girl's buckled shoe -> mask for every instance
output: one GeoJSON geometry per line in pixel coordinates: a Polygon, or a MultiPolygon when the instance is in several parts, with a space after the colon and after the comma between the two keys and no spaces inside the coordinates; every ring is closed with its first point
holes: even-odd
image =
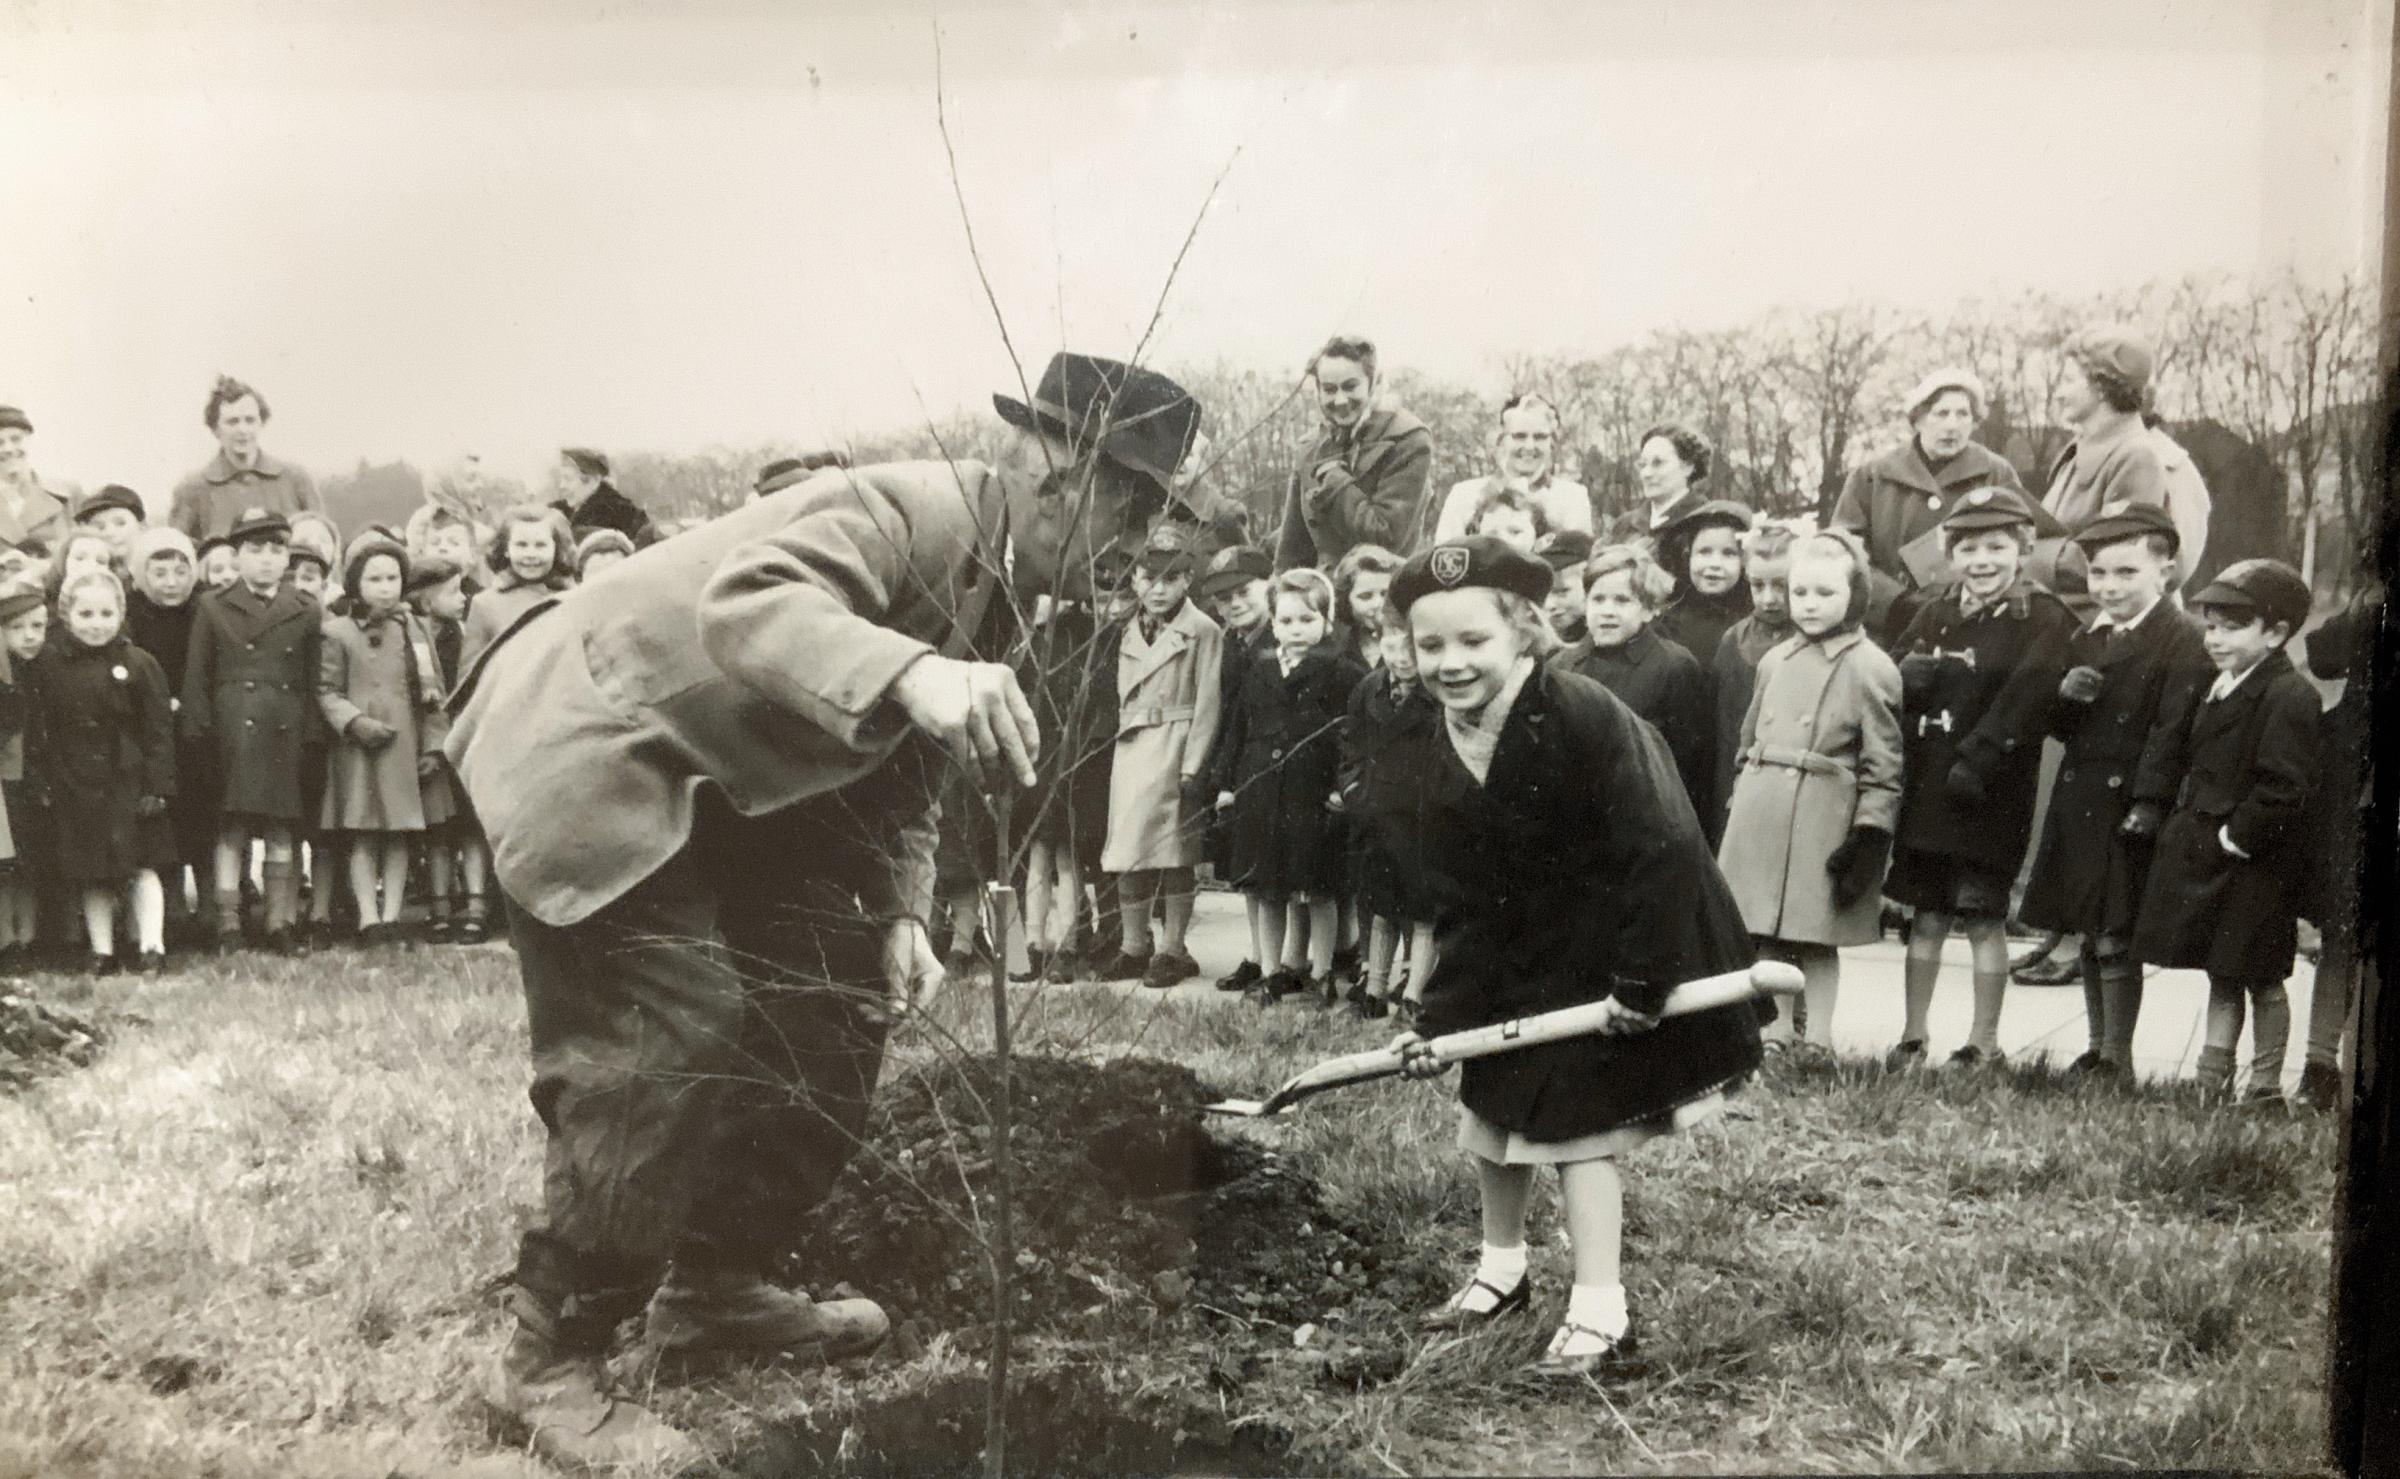
{"type": "Polygon", "coordinates": [[[1613,1336],[1587,1325],[1569,1321],[1560,1325],[1544,1355],[1533,1362],[1529,1370],[1540,1377],[1570,1377],[1591,1375],[1631,1352],[1636,1343],[1630,1323],[1623,1333],[1613,1336]]]}
{"type": "Polygon", "coordinates": [[[1529,1272],[1518,1281],[1514,1288],[1505,1292],[1479,1277],[1473,1279],[1441,1307],[1423,1319],[1424,1328],[1435,1330],[1449,1330],[1470,1328],[1529,1308],[1532,1289],[1532,1280],[1529,1272]],[[1467,1307],[1465,1303],[1479,1289],[1494,1297],[1495,1303],[1488,1309],[1479,1311],[1467,1307]]]}

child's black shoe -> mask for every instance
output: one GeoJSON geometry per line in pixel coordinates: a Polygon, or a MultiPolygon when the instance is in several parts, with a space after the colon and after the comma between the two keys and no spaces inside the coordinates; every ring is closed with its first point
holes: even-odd
{"type": "Polygon", "coordinates": [[[94,952],[87,958],[86,973],[94,977],[104,977],[116,975],[121,968],[116,955],[94,952]]]}
{"type": "Polygon", "coordinates": [[[145,951],[138,956],[134,969],[137,975],[155,977],[163,974],[165,967],[165,954],[159,951],[145,951]]]}
{"type": "Polygon", "coordinates": [[[479,914],[470,914],[457,929],[456,936],[460,943],[475,944],[483,943],[489,939],[489,926],[484,917],[479,914]]]}
{"type": "Polygon", "coordinates": [[[1199,969],[1197,962],[1186,953],[1162,950],[1154,954],[1142,978],[1142,986],[1152,989],[1169,989],[1198,975],[1199,969]]]}
{"type": "Polygon", "coordinates": [[[437,915],[428,919],[425,926],[425,938],[428,943],[437,944],[448,944],[455,938],[455,928],[451,919],[445,915],[437,915]]]}
{"type": "Polygon", "coordinates": [[[1905,1069],[1924,1067],[1928,1060],[1927,1043],[1921,1039],[1909,1039],[1901,1042],[1885,1056],[1886,1069],[1905,1069]]]}
{"type": "Polygon", "coordinates": [[[1261,1004],[1272,1005],[1287,997],[1307,989],[1303,975],[1286,969],[1280,968],[1262,977],[1258,994],[1261,1004]]]}
{"type": "Polygon", "coordinates": [[[1120,949],[1095,969],[1093,978],[1103,981],[1138,981],[1144,979],[1150,966],[1152,956],[1150,952],[1132,953],[1120,949]]]}
{"type": "Polygon", "coordinates": [[[1255,961],[1244,960],[1230,973],[1215,980],[1216,990],[1229,993],[1249,990],[1258,985],[1265,977],[1255,961]]]}
{"type": "Polygon", "coordinates": [[[2002,1066],[2005,1062],[2005,1055],[1997,1050],[1987,1052],[1969,1043],[1955,1051],[1947,1061],[1950,1067],[1965,1069],[2002,1066]]]}
{"type": "Polygon", "coordinates": [[[1511,1289],[1504,1291],[1480,1278],[1474,1278],[1440,1307],[1422,1319],[1423,1327],[1433,1330],[1451,1330],[1471,1328],[1529,1308],[1532,1289],[1531,1276],[1527,1272],[1511,1289]],[[1487,1306],[1477,1294],[1491,1300],[1487,1306]]]}
{"type": "Polygon", "coordinates": [[[1528,1367],[1531,1373],[1540,1377],[1553,1378],[1589,1376],[1600,1372],[1632,1352],[1636,1343],[1630,1321],[1624,1331],[1615,1335],[1570,1321],[1562,1325],[1554,1335],[1547,1352],[1528,1367]]]}
{"type": "Polygon", "coordinates": [[[2296,1094],[2296,1102],[2309,1109],[2321,1112],[2331,1112],[2340,1104],[2343,1083],[2338,1069],[2332,1065],[2312,1062],[2304,1066],[2296,1094]]]}
{"type": "Polygon", "coordinates": [[[1011,972],[1009,977],[1012,982],[1023,984],[1038,981],[1044,977],[1048,964],[1050,952],[1041,947],[1028,946],[1026,951],[1027,967],[1023,972],[1011,972]]]}

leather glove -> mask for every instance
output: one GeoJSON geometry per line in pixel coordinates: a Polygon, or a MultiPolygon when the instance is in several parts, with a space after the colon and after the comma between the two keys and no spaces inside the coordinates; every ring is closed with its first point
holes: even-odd
{"type": "Polygon", "coordinates": [[[2134,803],[2121,825],[2120,831],[2129,838],[2146,841],[2154,838],[2163,823],[2163,809],[2158,802],[2145,800],[2134,803]]]}
{"type": "Polygon", "coordinates": [[[379,752],[388,747],[396,737],[396,730],[388,724],[363,714],[354,718],[347,727],[346,736],[369,752],[379,752]]]}
{"type": "Polygon", "coordinates": [[[139,798],[136,805],[136,815],[144,819],[153,818],[163,814],[168,807],[164,798],[153,795],[146,795],[139,798]]]}
{"type": "Polygon", "coordinates": [[[1952,799],[1966,803],[1980,802],[1986,797],[1987,790],[1984,780],[1974,768],[1963,760],[1954,763],[1945,777],[1945,789],[1952,799]]]}
{"type": "Polygon", "coordinates": [[[2088,704],[2095,700],[2102,687],[2104,676],[2098,669],[2087,665],[2081,665],[2067,671],[2061,681],[2059,692],[2061,698],[2071,703],[2088,704]]]}
{"type": "Polygon", "coordinates": [[[1926,653],[1912,653],[1901,660],[1899,668],[1903,684],[1904,702],[1912,706],[1919,704],[1929,693],[1941,667],[1940,659],[1926,653]]]}
{"type": "Polygon", "coordinates": [[[1893,837],[1881,828],[1862,825],[1854,827],[1828,857],[1825,867],[1832,880],[1832,898],[1837,907],[1846,908],[1864,898],[1880,881],[1890,857],[1893,837]]]}

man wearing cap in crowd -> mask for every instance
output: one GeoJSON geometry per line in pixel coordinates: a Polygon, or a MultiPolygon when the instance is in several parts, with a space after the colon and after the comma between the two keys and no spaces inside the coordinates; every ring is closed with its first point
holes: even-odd
{"type": "Polygon", "coordinates": [[[1984,384],[1972,370],[1948,365],[1928,373],[1913,387],[1902,407],[1911,432],[1907,442],[1851,470],[1828,523],[1856,534],[1866,546],[1871,564],[1866,630],[1885,647],[1913,615],[1922,593],[1951,578],[1939,528],[1943,514],[1969,489],[1991,485],[2022,490],[2018,474],[2005,458],[1971,439],[1989,409],[1984,384]]]}
{"type": "Polygon", "coordinates": [[[204,407],[204,422],[219,441],[219,450],[206,465],[182,479],[173,490],[167,522],[199,543],[228,532],[244,509],[262,508],[289,518],[303,512],[322,512],[322,500],[311,476],[297,464],[267,454],[259,440],[271,412],[261,393],[232,377],[219,375],[204,407]]]}
{"type": "Polygon", "coordinates": [[[638,549],[656,543],[662,536],[649,514],[610,483],[610,463],[605,454],[588,447],[563,448],[554,471],[554,488],[560,495],[551,505],[567,518],[574,538],[578,541],[596,529],[613,529],[631,539],[638,549]]]}
{"type": "Polygon", "coordinates": [[[20,551],[37,560],[46,559],[67,526],[67,511],[76,492],[70,485],[47,483],[32,467],[28,445],[34,429],[28,414],[14,406],[0,404],[0,548],[20,551]]]}
{"type": "Polygon", "coordinates": [[[1437,541],[1464,536],[1487,495],[1503,488],[1523,493],[1542,516],[1547,529],[1593,532],[1593,511],[1589,492],[1581,483],[1555,474],[1561,420],[1555,407],[1538,393],[1512,394],[1501,408],[1494,444],[1497,471],[1453,484],[1441,504],[1433,532],[1437,541]]]}
{"type": "Polygon", "coordinates": [[[841,1355],[877,1345],[889,1322],[868,1299],[816,1302],[767,1281],[861,1134],[891,1012],[926,1001],[942,974],[926,933],[938,771],[958,763],[994,790],[1031,782],[1042,737],[1004,654],[977,644],[986,621],[1043,592],[1084,598],[1094,552],[1145,526],[1198,421],[1197,403],[1165,377],[1113,361],[1062,353],[1045,368],[1032,404],[994,397],[1009,434],[990,462],[919,462],[830,470],[703,524],[597,582],[530,608],[463,675],[447,750],[489,838],[528,1002],[537,1108],[548,1134],[544,1209],[521,1241],[513,1299],[518,1324],[492,1395],[548,1456],[595,1466],[687,1457],[690,1441],[610,1386],[605,1363],[616,1324],[648,1307],[646,1345],[663,1362],[727,1354],[841,1355]]]}

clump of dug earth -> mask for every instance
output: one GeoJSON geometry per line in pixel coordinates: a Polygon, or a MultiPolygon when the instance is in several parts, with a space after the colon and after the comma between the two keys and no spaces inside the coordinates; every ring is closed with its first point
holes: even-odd
{"type": "Polygon", "coordinates": [[[65,1069],[87,1066],[99,1055],[105,1037],[100,1027],[73,1014],[20,995],[0,993],[0,1092],[16,1092],[65,1069]]]}
{"type": "MultiPolygon", "coordinates": [[[[1022,1058],[1014,1063],[1012,1336],[1068,1363],[1027,1379],[1013,1400],[1011,1466],[1052,1473],[1279,1472],[1294,1463],[1287,1436],[1268,1426],[1227,1425],[1244,1387],[1265,1376],[1355,1388],[1390,1378],[1405,1364],[1407,1315],[1437,1297],[1441,1275],[1430,1250],[1377,1235],[1333,1210],[1315,1180],[1268,1149],[1212,1133],[1201,1107],[1219,1096],[1184,1067],[1155,1061],[1022,1058]],[[1155,1392],[1140,1408],[1106,1395],[1108,1371],[1164,1365],[1207,1374],[1179,1397],[1155,1392]]],[[[996,1178],[988,1109],[994,1081],[990,1059],[938,1062],[897,1074],[881,1087],[865,1145],[816,1217],[792,1271],[820,1294],[842,1283],[872,1295],[893,1313],[904,1354],[941,1333],[970,1353],[988,1349],[993,1304],[987,1250],[996,1178]]],[[[951,1379],[772,1435],[777,1472],[913,1472],[977,1472],[982,1434],[982,1381],[951,1379]]]]}

